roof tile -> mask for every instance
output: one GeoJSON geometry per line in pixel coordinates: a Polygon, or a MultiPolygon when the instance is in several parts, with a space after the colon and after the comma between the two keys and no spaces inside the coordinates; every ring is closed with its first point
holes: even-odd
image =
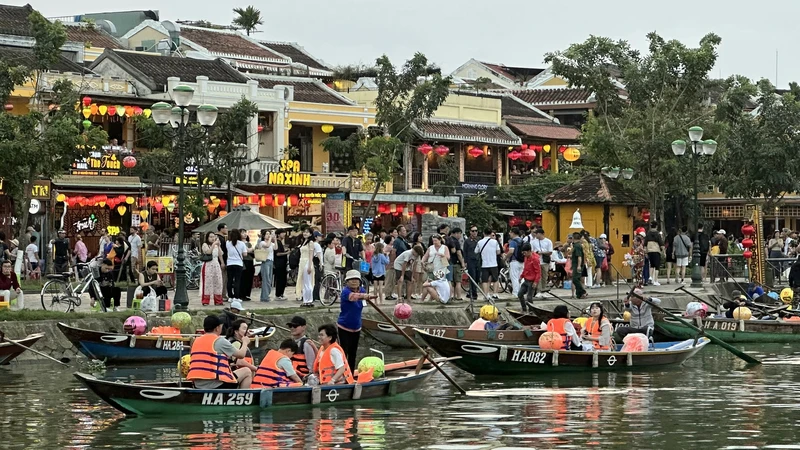
{"type": "Polygon", "coordinates": [[[467,124],[443,121],[431,120],[418,120],[414,122],[414,128],[420,138],[430,140],[454,141],[463,142],[471,142],[502,145],[517,145],[521,143],[520,139],[505,127],[467,124]]]}
{"type": "Polygon", "coordinates": [[[611,179],[600,174],[592,174],[554,191],[545,198],[546,203],[554,204],[559,203],[602,203],[626,205],[638,205],[647,204],[647,200],[644,199],[635,192],[626,188],[619,181],[611,179]]]}
{"type": "Polygon", "coordinates": [[[311,79],[307,81],[291,80],[276,78],[270,78],[268,79],[258,79],[259,87],[269,89],[273,88],[276,85],[285,85],[294,87],[294,100],[302,102],[347,105],[353,104],[346,101],[318,84],[315,80],[311,79]]]}
{"type": "Polygon", "coordinates": [[[261,41],[260,43],[274,51],[283,55],[291,59],[292,62],[302,64],[312,68],[324,70],[331,70],[331,68],[305,53],[302,49],[298,48],[296,44],[285,42],[265,42],[261,41]]]}
{"type": "Polygon", "coordinates": [[[0,5],[0,34],[14,35],[19,36],[31,36],[30,27],[27,17],[33,12],[33,8],[29,5],[22,6],[0,5]]]}
{"type": "Polygon", "coordinates": [[[544,120],[510,116],[505,118],[507,124],[513,131],[519,135],[534,138],[561,141],[567,141],[571,143],[578,142],[580,135],[580,131],[576,128],[571,126],[558,124],[544,120]]]}
{"type": "Polygon", "coordinates": [[[65,29],[68,41],[81,42],[86,43],[93,47],[116,49],[124,48],[116,39],[99,28],[80,25],[66,25],[65,29]]]}
{"type": "Polygon", "coordinates": [[[591,91],[579,88],[547,88],[545,89],[540,89],[520,90],[512,92],[513,95],[528,103],[535,105],[579,104],[590,103],[591,91]]]}
{"type": "Polygon", "coordinates": [[[205,48],[209,51],[214,53],[232,55],[238,55],[279,60],[284,60],[286,59],[265,48],[251,41],[244,36],[236,32],[218,31],[200,28],[188,27],[183,26],[180,31],[181,37],[189,40],[205,48]]]}
{"type": "MultiPolygon", "coordinates": [[[[12,65],[22,65],[32,69],[36,63],[36,58],[31,48],[4,46],[0,46],[0,59],[6,61],[12,65]]],[[[80,65],[69,60],[63,56],[47,69],[54,71],[80,73],[89,73],[91,71],[80,65]]]]}

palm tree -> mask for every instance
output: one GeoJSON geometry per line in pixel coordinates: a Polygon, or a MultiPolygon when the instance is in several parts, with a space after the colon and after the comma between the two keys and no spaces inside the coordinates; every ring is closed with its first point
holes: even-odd
{"type": "Polygon", "coordinates": [[[239,16],[234,19],[232,23],[236,26],[240,27],[245,30],[248,36],[250,35],[251,31],[256,31],[256,27],[264,23],[262,19],[260,11],[252,6],[248,6],[245,8],[234,8],[233,11],[239,16]]]}

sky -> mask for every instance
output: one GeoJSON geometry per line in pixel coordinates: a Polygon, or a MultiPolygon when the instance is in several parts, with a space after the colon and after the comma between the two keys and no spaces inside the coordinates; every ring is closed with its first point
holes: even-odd
{"type": "MultiPolygon", "coordinates": [[[[297,42],[313,55],[334,66],[359,63],[371,65],[378,56],[386,53],[397,66],[419,50],[448,74],[471,58],[511,66],[544,67],[544,53],[566,49],[570,44],[584,41],[590,34],[625,40],[640,50],[646,50],[646,34],[654,30],[666,39],[677,39],[694,48],[707,32],[714,32],[722,38],[717,65],[711,75],[716,78],[739,74],[755,79],[768,78],[782,88],[800,77],[800,60],[793,51],[800,35],[796,19],[800,14],[800,1],[761,0],[755,3],[742,0],[673,0],[669,2],[623,0],[521,1],[462,0],[457,2],[409,0],[304,0],[252,3],[176,0],[169,1],[141,0],[132,4],[119,4],[119,9],[151,9],[159,11],[161,20],[203,20],[228,25],[234,16],[231,8],[252,5],[261,10],[265,22],[254,36],[262,39],[297,42]]],[[[31,5],[48,17],[112,11],[60,0],[30,0],[31,5]]]]}

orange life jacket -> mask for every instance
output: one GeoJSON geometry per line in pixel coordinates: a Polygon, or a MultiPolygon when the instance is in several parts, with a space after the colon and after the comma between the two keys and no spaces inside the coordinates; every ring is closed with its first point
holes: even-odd
{"type": "Polygon", "coordinates": [[[256,389],[267,388],[285,387],[298,384],[292,381],[283,370],[279,369],[277,364],[279,360],[287,357],[276,350],[269,350],[258,367],[252,382],[251,387],[256,389]]]}
{"type": "Polygon", "coordinates": [[[337,371],[330,355],[332,349],[338,349],[341,353],[345,368],[343,376],[347,383],[352,385],[355,381],[350,368],[344,351],[338,343],[332,343],[326,348],[320,350],[314,364],[314,372],[317,373],[321,384],[325,384],[329,382],[337,371]]]}
{"type": "Polygon", "coordinates": [[[566,323],[571,322],[571,320],[567,318],[559,319],[553,319],[549,320],[547,324],[547,332],[555,332],[561,335],[564,343],[563,348],[565,351],[570,349],[571,338],[566,332],[564,327],[566,323]]]}
{"type": "MultiPolygon", "coordinates": [[[[585,323],[585,328],[588,335],[594,338],[599,339],[601,335],[601,329],[602,321],[596,322],[590,317],[585,323]]],[[[599,340],[595,340],[597,341],[592,341],[593,345],[596,350],[608,350],[611,348],[608,346],[601,346],[599,340]]],[[[604,318],[604,322],[608,320],[604,318]]]]}
{"type": "Polygon", "coordinates": [[[294,353],[291,358],[292,364],[298,376],[302,378],[310,373],[310,369],[306,360],[304,350],[304,346],[307,341],[314,347],[315,351],[317,350],[313,343],[314,342],[309,342],[307,338],[303,337],[298,344],[298,352],[294,353]]]}
{"type": "Polygon", "coordinates": [[[206,334],[196,338],[191,348],[191,360],[188,374],[186,378],[189,380],[217,380],[228,383],[237,383],[237,379],[234,376],[231,370],[227,355],[217,353],[214,349],[214,344],[217,339],[221,339],[220,335],[212,334],[206,334]]]}

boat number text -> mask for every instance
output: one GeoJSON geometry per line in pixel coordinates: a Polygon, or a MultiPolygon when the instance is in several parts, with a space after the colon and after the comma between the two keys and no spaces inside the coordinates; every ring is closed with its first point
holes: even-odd
{"type": "Polygon", "coordinates": [[[181,341],[164,341],[163,340],[161,349],[167,351],[179,351],[183,349],[183,342],[181,341]]]}
{"type": "Polygon", "coordinates": [[[237,406],[248,406],[252,404],[253,400],[253,393],[204,393],[201,405],[214,405],[237,406]]]}
{"type": "Polygon", "coordinates": [[[424,332],[436,337],[444,337],[445,335],[446,330],[444,329],[432,329],[432,330],[425,328],[427,329],[423,329],[424,332]]]}
{"type": "Polygon", "coordinates": [[[519,350],[514,350],[511,359],[512,362],[524,362],[538,364],[544,364],[546,359],[547,354],[543,352],[527,352],[519,350]]]}
{"type": "Polygon", "coordinates": [[[735,331],[739,330],[739,322],[721,322],[717,321],[713,322],[711,321],[707,321],[703,324],[705,329],[718,330],[724,330],[735,331]]]}

